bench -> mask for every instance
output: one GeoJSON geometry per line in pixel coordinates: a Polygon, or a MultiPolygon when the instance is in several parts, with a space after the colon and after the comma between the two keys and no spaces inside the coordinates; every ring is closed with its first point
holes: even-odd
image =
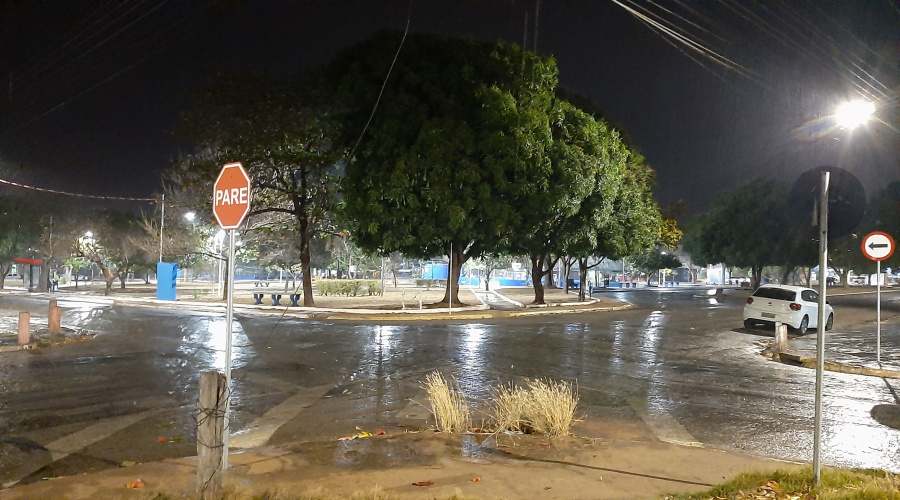
{"type": "MultiPolygon", "coordinates": [[[[297,307],[299,306],[298,302],[302,295],[303,294],[289,294],[288,297],[291,302],[290,307],[297,307]]],[[[255,300],[255,305],[263,305],[263,299],[266,295],[263,293],[254,293],[253,296],[255,300]]],[[[280,306],[280,301],[282,297],[282,294],[276,294],[272,293],[274,294],[270,294],[273,306],[280,306]]]]}

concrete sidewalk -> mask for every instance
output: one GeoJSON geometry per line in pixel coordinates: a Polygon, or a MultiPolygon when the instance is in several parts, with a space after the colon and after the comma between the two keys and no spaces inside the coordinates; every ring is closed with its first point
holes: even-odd
{"type": "MultiPolygon", "coordinates": [[[[575,427],[573,436],[552,440],[539,436],[500,436],[499,442],[486,435],[449,435],[427,431],[387,435],[334,443],[299,443],[287,448],[259,448],[229,455],[230,468],[223,478],[224,491],[232,498],[260,497],[266,492],[292,498],[315,491],[319,498],[348,498],[354,494],[377,489],[397,499],[450,499],[455,495],[469,499],[650,499],[673,493],[702,491],[739,473],[800,466],[732,453],[665,443],[644,436],[630,439],[604,437],[584,436],[591,429],[575,427]]],[[[59,478],[0,491],[0,499],[110,499],[199,498],[196,456],[111,469],[91,474],[59,478]],[[128,488],[138,480],[143,487],[128,488]]]]}

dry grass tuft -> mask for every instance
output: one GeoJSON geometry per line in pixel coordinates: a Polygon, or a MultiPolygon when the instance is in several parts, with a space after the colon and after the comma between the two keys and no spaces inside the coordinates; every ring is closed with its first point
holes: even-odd
{"type": "Polygon", "coordinates": [[[495,431],[500,432],[508,430],[545,434],[554,437],[567,435],[574,420],[578,397],[571,384],[549,380],[527,380],[527,389],[511,385],[499,387],[496,391],[491,406],[492,418],[496,426],[495,431]]]}
{"type": "Polygon", "coordinates": [[[438,430],[442,432],[466,432],[471,426],[471,418],[467,400],[461,391],[458,382],[454,379],[450,385],[440,372],[436,371],[427,376],[423,387],[428,394],[427,399],[431,406],[431,411],[435,419],[438,430]]]}
{"type": "Polygon", "coordinates": [[[490,414],[494,424],[495,432],[510,431],[519,431],[526,432],[530,427],[527,415],[529,408],[530,393],[526,390],[511,383],[507,385],[502,385],[497,388],[491,401],[490,414]]]}
{"type": "Polygon", "coordinates": [[[530,424],[534,432],[545,434],[555,437],[567,435],[574,421],[575,412],[579,398],[572,385],[564,382],[560,382],[549,380],[527,380],[530,395],[528,413],[527,413],[530,424]]]}

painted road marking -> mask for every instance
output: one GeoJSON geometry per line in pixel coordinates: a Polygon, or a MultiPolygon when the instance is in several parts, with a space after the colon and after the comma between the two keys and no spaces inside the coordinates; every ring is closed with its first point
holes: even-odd
{"type": "Polygon", "coordinates": [[[279,428],[300,414],[315,401],[323,397],[330,390],[334,388],[333,383],[309,388],[300,388],[299,392],[268,411],[254,421],[245,429],[237,432],[229,437],[229,445],[234,448],[251,448],[264,446],[279,428]]]}
{"type": "Polygon", "coordinates": [[[83,449],[143,420],[159,412],[159,409],[146,412],[101,420],[88,427],[50,443],[45,446],[51,453],[52,460],[57,461],[71,454],[83,449]]]}
{"type": "Polygon", "coordinates": [[[649,412],[646,399],[632,398],[627,398],[626,401],[630,407],[634,410],[657,437],[661,441],[674,444],[698,447],[704,446],[699,442],[674,418],[670,414],[663,412],[649,412]]]}

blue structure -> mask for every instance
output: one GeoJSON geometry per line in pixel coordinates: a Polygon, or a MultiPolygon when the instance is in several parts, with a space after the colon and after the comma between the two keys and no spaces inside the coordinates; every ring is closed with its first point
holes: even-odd
{"type": "Polygon", "coordinates": [[[161,262],[157,264],[157,300],[176,300],[176,287],[178,275],[178,267],[177,263],[163,263],[161,262]]]}
{"type": "Polygon", "coordinates": [[[447,280],[449,275],[449,266],[445,264],[424,265],[422,279],[447,280]]]}

